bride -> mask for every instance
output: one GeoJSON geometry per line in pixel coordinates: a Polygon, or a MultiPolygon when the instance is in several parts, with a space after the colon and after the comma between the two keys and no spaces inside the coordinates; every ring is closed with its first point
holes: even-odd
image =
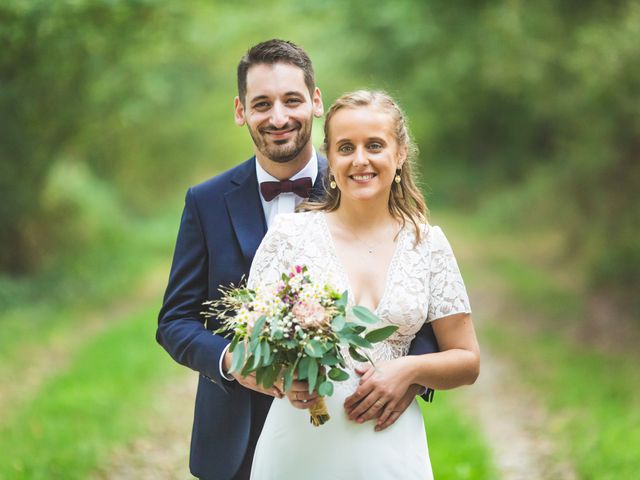
{"type": "Polygon", "coordinates": [[[306,395],[304,382],[296,382],[287,399],[274,399],[255,451],[251,479],[433,479],[421,411],[415,400],[402,415],[394,392],[405,391],[413,384],[443,390],[473,383],[479,374],[479,349],[472,322],[467,294],[450,246],[441,229],[426,223],[426,204],[411,175],[411,163],[415,148],[410,139],[403,113],[392,99],[383,92],[358,91],[340,97],[328,111],[325,124],[325,147],[329,163],[327,196],[322,203],[308,204],[304,213],[278,215],[254,257],[249,279],[249,287],[277,281],[280,274],[294,264],[306,264],[314,278],[334,285],[338,291],[348,290],[350,305],[363,305],[375,312],[382,324],[398,325],[397,331],[387,340],[378,344],[369,352],[375,363],[374,369],[352,360],[344,351],[351,373],[349,381],[334,383],[334,395],[325,399],[332,419],[319,428],[309,424],[307,409],[318,399],[317,394],[306,395]],[[431,322],[441,350],[437,353],[407,356],[410,342],[425,322],[431,322]]]}

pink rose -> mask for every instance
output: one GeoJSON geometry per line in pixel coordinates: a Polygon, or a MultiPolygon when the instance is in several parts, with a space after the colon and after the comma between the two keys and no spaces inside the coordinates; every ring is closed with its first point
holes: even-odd
{"type": "Polygon", "coordinates": [[[327,317],[325,309],[318,301],[313,299],[311,300],[305,301],[298,303],[293,307],[292,312],[294,316],[300,325],[305,328],[316,327],[321,327],[327,324],[327,317]]]}

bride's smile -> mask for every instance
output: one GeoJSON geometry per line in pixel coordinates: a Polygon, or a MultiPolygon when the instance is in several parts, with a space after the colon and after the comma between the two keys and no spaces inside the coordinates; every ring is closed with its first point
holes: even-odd
{"type": "Polygon", "coordinates": [[[328,143],[328,157],[331,169],[342,198],[342,202],[354,200],[380,200],[386,204],[397,170],[401,167],[405,157],[404,150],[399,147],[393,131],[394,122],[389,114],[373,106],[345,108],[336,112],[331,122],[328,143]]]}

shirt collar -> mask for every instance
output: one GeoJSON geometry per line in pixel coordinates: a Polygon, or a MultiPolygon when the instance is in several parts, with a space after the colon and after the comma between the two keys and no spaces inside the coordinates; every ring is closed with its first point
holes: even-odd
{"type": "MultiPolygon", "coordinates": [[[[295,180],[304,177],[310,177],[313,185],[315,183],[318,172],[318,166],[316,150],[313,147],[311,157],[305,166],[288,180],[295,180]]],[[[256,166],[256,171],[258,183],[261,183],[265,181],[280,181],[268,173],[260,164],[256,158],[255,162],[256,166]]]]}

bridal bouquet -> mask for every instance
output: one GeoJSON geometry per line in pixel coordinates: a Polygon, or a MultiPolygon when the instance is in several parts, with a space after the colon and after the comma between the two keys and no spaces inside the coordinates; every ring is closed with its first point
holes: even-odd
{"type": "MultiPolygon", "coordinates": [[[[267,388],[281,383],[285,392],[289,390],[294,379],[307,380],[310,394],[316,389],[320,397],[331,396],[333,392],[333,381],[343,381],[349,378],[340,347],[348,348],[351,357],[359,361],[371,361],[365,349],[389,337],[398,327],[392,326],[369,330],[370,326],[379,322],[378,318],[367,308],[360,306],[353,307],[354,321],[346,320],[347,292],[340,294],[329,285],[314,282],[305,266],[299,265],[282,274],[280,282],[251,289],[241,287],[222,289],[223,296],[220,300],[204,302],[208,310],[202,314],[206,317],[216,316],[223,324],[215,333],[233,335],[230,350],[233,354],[231,370],[246,375],[255,371],[257,383],[267,388]]],[[[323,425],[330,418],[324,400],[320,399],[310,410],[310,421],[315,426],[323,425]]]]}

